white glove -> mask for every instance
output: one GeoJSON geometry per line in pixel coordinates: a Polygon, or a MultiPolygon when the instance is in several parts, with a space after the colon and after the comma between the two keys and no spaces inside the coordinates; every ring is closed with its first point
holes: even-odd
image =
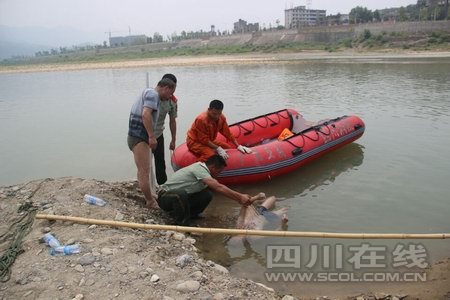
{"type": "Polygon", "coordinates": [[[240,145],[237,148],[238,150],[244,154],[248,154],[252,153],[252,150],[250,148],[240,145]]]}
{"type": "Polygon", "coordinates": [[[224,159],[226,160],[229,157],[225,150],[221,147],[219,146],[216,150],[216,151],[218,154],[219,155],[224,159]]]}

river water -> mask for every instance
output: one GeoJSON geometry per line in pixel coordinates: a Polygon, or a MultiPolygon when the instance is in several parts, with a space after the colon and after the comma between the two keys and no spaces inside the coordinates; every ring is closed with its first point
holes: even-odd
{"type": "MultiPolygon", "coordinates": [[[[289,230],[298,231],[423,233],[450,232],[449,176],[450,172],[450,58],[433,59],[375,59],[356,62],[327,60],[305,61],[265,65],[240,65],[121,69],[9,74],[0,74],[0,187],[48,177],[72,176],[110,180],[135,179],[135,166],[126,142],[129,109],[145,85],[146,71],[153,86],[165,72],[175,73],[179,81],[176,94],[179,99],[178,144],[184,141],[186,131],[197,114],[206,108],[210,100],[217,98],[225,103],[224,112],[230,123],[287,107],[298,109],[307,119],[316,120],[354,114],[362,118],[367,126],[362,138],[289,175],[251,186],[236,186],[237,191],[253,194],[262,191],[269,195],[276,195],[280,200],[278,207],[289,207],[289,230]]],[[[325,240],[269,238],[246,242],[237,246],[222,236],[202,236],[197,244],[206,259],[212,259],[228,267],[232,273],[259,281],[287,292],[295,293],[303,289],[294,284],[266,282],[263,275],[267,270],[267,246],[300,245],[302,253],[302,271],[310,260],[313,244],[321,249],[328,244],[332,250],[341,243],[345,251],[364,243],[389,249],[377,253],[385,258],[387,267],[392,266],[390,251],[399,245],[399,241],[325,240]]],[[[235,203],[218,195],[207,209],[205,218],[199,224],[211,227],[233,227],[239,209],[235,203]]],[[[428,262],[449,256],[450,245],[448,241],[413,240],[402,242],[424,245],[428,262]]]]}

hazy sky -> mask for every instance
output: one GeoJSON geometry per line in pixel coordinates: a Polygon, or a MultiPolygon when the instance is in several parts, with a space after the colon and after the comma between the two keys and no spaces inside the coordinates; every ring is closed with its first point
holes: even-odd
{"type": "MultiPolygon", "coordinates": [[[[300,5],[306,5],[306,0],[296,1],[253,0],[171,0],[70,0],[0,0],[0,25],[19,27],[29,26],[56,27],[70,27],[75,29],[106,36],[105,32],[111,30],[113,35],[127,35],[130,28],[132,34],[144,34],[152,36],[154,32],[159,32],[165,36],[177,32],[185,31],[209,30],[211,25],[215,25],[216,30],[231,30],[234,23],[240,18],[252,23],[257,22],[268,27],[270,22],[273,27],[277,19],[284,25],[284,9],[300,5]]],[[[327,14],[348,13],[354,6],[362,6],[372,10],[416,4],[417,0],[311,0],[311,9],[325,9],[327,14]]]]}

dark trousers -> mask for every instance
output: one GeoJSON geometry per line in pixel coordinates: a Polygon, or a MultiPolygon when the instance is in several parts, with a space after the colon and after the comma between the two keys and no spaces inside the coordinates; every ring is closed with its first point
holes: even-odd
{"type": "Polygon", "coordinates": [[[157,145],[153,152],[155,164],[155,168],[156,180],[159,186],[167,181],[166,168],[165,162],[164,143],[164,138],[162,134],[161,136],[157,138],[157,145]]]}
{"type": "Polygon", "coordinates": [[[199,192],[190,194],[189,194],[184,190],[177,190],[165,192],[162,194],[160,194],[157,201],[160,208],[174,215],[177,225],[189,225],[189,221],[191,217],[194,217],[204,211],[212,199],[213,195],[211,191],[207,188],[199,192]]]}

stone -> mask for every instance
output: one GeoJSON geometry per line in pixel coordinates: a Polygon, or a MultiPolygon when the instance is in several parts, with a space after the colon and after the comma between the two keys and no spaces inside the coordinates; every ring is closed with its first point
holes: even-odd
{"type": "Polygon", "coordinates": [[[190,238],[185,238],[187,239],[183,240],[183,244],[188,245],[194,245],[196,241],[195,239],[188,237],[190,238]]]}
{"type": "Polygon", "coordinates": [[[78,294],[71,300],[80,300],[84,299],[84,295],[82,294],[78,294]]]}
{"type": "Polygon", "coordinates": [[[193,257],[192,256],[187,254],[184,254],[180,256],[176,259],[176,265],[181,268],[183,268],[187,265],[191,263],[193,261],[193,257]]]}
{"type": "Polygon", "coordinates": [[[124,219],[124,215],[120,212],[117,212],[115,218],[116,221],[122,221],[124,219]]]}
{"type": "Polygon", "coordinates": [[[265,285],[261,283],[254,283],[257,285],[262,287],[268,291],[270,292],[274,292],[274,289],[271,288],[266,286],[267,285],[265,285]]]}
{"type": "Polygon", "coordinates": [[[79,272],[84,272],[85,271],[83,267],[79,264],[75,266],[75,270],[79,272]]]}
{"type": "Polygon", "coordinates": [[[202,278],[203,274],[201,271],[196,271],[190,274],[190,275],[193,279],[198,280],[200,280],[202,278]]]}
{"type": "Polygon", "coordinates": [[[90,229],[96,229],[97,227],[97,225],[93,224],[95,225],[91,225],[87,228],[90,229]]]}
{"type": "Polygon", "coordinates": [[[66,245],[72,245],[76,243],[76,240],[72,238],[70,239],[66,242],[66,245]]]}
{"type": "Polygon", "coordinates": [[[86,280],[86,286],[91,286],[96,282],[91,278],[90,278],[86,280]]]}
{"type": "Polygon", "coordinates": [[[200,287],[200,283],[197,281],[190,280],[179,284],[176,286],[176,290],[180,292],[193,292],[197,291],[200,287]]]}
{"type": "Polygon", "coordinates": [[[227,270],[225,267],[224,267],[218,264],[215,264],[212,268],[217,271],[223,274],[229,274],[228,268],[227,270]]]}
{"type": "Polygon", "coordinates": [[[293,296],[289,295],[285,295],[281,300],[294,300],[295,298],[293,296]]]}
{"type": "Polygon", "coordinates": [[[82,277],[78,285],[79,287],[83,286],[85,282],[85,278],[83,277],[82,277]]]}
{"type": "Polygon", "coordinates": [[[374,296],[376,300],[383,300],[390,296],[389,294],[383,293],[375,293],[374,296]]]}
{"type": "Polygon", "coordinates": [[[100,252],[105,255],[113,255],[113,250],[109,248],[105,247],[101,249],[100,252]]]}
{"type": "Polygon", "coordinates": [[[222,293],[218,293],[214,295],[213,300],[221,300],[225,299],[224,295],[222,293]]]}
{"type": "Polygon", "coordinates": [[[96,257],[92,255],[85,255],[78,259],[78,263],[82,266],[93,264],[96,260],[96,257]]]}
{"type": "Polygon", "coordinates": [[[157,282],[161,279],[160,278],[157,274],[153,274],[150,279],[150,282],[157,282]]]}
{"type": "Polygon", "coordinates": [[[42,233],[45,233],[43,234],[51,232],[51,228],[49,227],[45,227],[43,228],[42,229],[42,233]]]}
{"type": "Polygon", "coordinates": [[[183,241],[185,239],[185,235],[180,233],[174,233],[176,234],[172,234],[174,235],[172,236],[174,240],[183,241]]]}

